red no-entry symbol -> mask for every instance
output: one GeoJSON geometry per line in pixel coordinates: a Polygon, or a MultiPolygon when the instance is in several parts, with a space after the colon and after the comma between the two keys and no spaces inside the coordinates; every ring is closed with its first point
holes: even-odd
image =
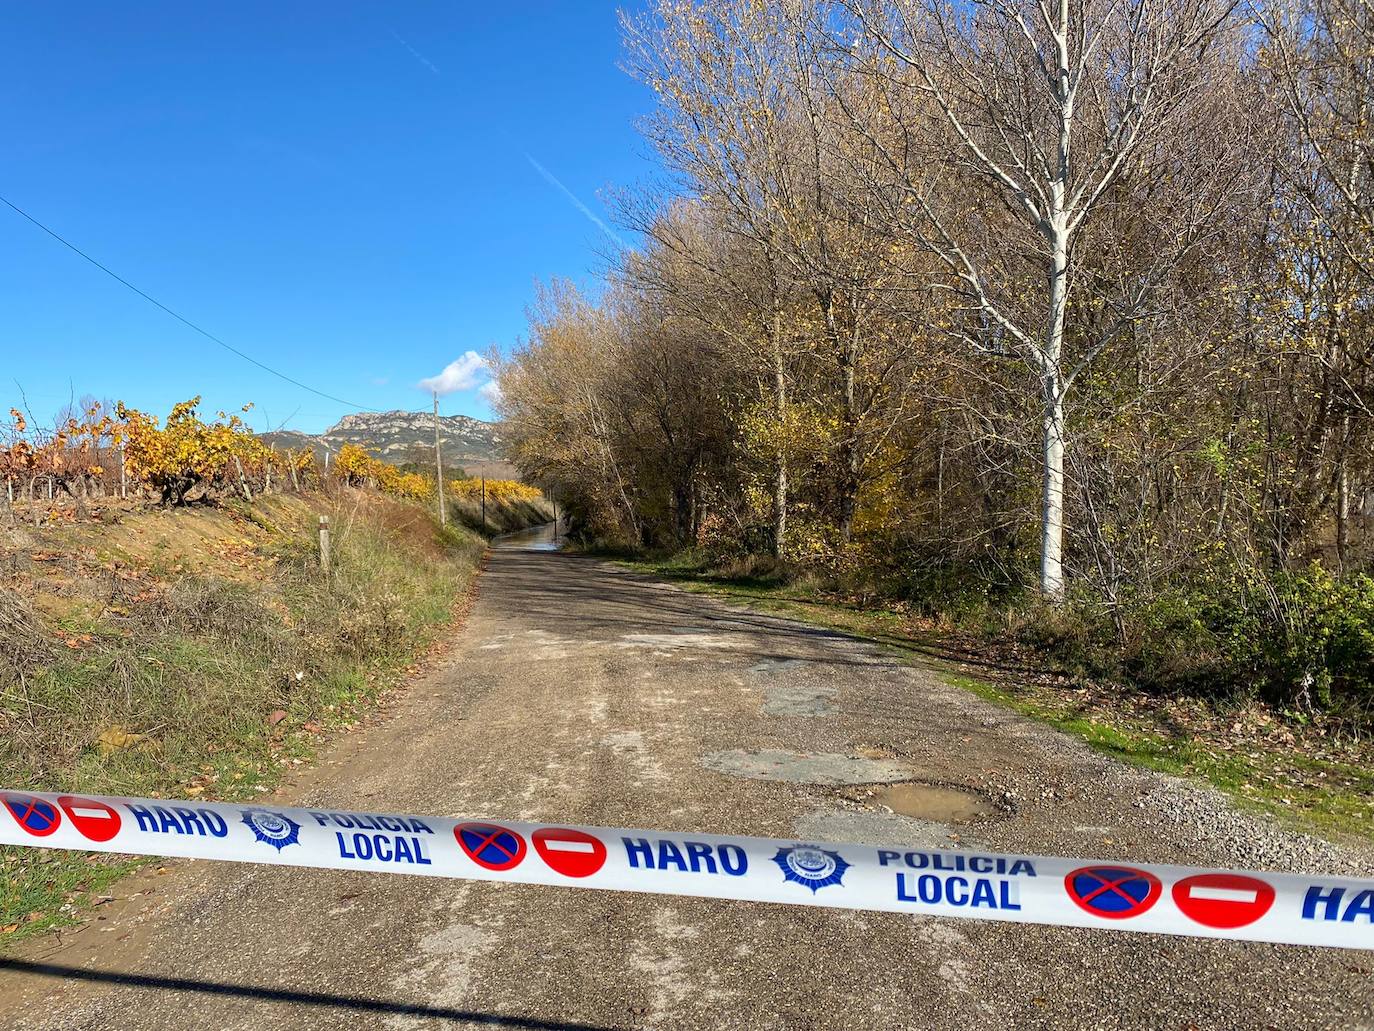
{"type": "Polygon", "coordinates": [[[590,834],[569,828],[541,828],[533,833],[532,838],[536,851],[548,866],[556,872],[569,877],[587,877],[601,869],[607,859],[607,849],[602,841],[590,834]]]}
{"type": "Polygon", "coordinates": [[[1190,876],[1175,883],[1171,889],[1174,902],[1181,912],[1197,923],[1213,928],[1228,929],[1245,926],[1261,918],[1275,902],[1275,889],[1263,880],[1245,875],[1226,873],[1208,873],[1190,876]]]}
{"type": "Polygon", "coordinates": [[[1158,878],[1144,870],[1122,866],[1099,865],[1079,868],[1065,876],[1066,893],[1083,910],[1095,916],[1110,919],[1125,919],[1141,915],[1155,905],[1162,892],[1162,885],[1158,878]]]}
{"type": "Polygon", "coordinates": [[[107,804],[94,800],[68,795],[58,797],[58,803],[70,819],[76,830],[89,840],[106,843],[118,834],[122,822],[119,813],[107,804]]]}

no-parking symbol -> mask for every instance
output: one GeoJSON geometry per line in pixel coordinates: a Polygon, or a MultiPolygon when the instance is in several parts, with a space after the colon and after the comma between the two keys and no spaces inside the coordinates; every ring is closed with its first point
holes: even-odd
{"type": "Polygon", "coordinates": [[[515,868],[523,859],[527,850],[525,840],[516,832],[500,825],[476,822],[458,824],[454,831],[455,838],[465,854],[481,867],[494,871],[503,871],[515,868]]]}
{"type": "Polygon", "coordinates": [[[1162,891],[1162,885],[1159,879],[1147,871],[1125,866],[1096,865],[1074,869],[1065,878],[1065,889],[1071,899],[1082,909],[1092,915],[1108,919],[1124,919],[1139,916],[1154,906],[1162,891]]]}
{"type": "Polygon", "coordinates": [[[44,837],[54,832],[61,823],[61,814],[54,804],[46,800],[27,795],[6,793],[3,797],[4,804],[21,828],[31,835],[37,837],[44,837]]]}

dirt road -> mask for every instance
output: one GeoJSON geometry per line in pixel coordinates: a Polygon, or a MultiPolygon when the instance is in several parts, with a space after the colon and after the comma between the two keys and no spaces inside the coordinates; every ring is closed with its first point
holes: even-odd
{"type": "MultiPolygon", "coordinates": [[[[879,914],[185,861],[131,879],[88,928],[30,949],[0,973],[0,1025],[41,1028],[643,1028],[1366,1027],[1374,1025],[1374,963],[1366,954],[879,914]]],[[[411,687],[392,718],[347,738],[282,793],[282,800],[314,806],[931,846],[951,844],[993,850],[1331,872],[1374,873],[1372,857],[1280,831],[1234,812],[1217,796],[1153,774],[1127,769],[862,643],[775,618],[737,611],[588,559],[532,549],[495,551],[469,622],[441,667],[411,687]],[[902,817],[880,809],[862,785],[911,778],[967,787],[994,818],[957,826],[902,817]]],[[[937,811],[956,816],[959,806],[937,797],[937,811]]]]}

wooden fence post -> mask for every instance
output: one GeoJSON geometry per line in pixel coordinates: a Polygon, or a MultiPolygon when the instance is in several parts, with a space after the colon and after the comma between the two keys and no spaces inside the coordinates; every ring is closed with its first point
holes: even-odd
{"type": "Polygon", "coordinates": [[[331,558],[329,522],[329,517],[322,514],[319,518],[319,540],[321,569],[326,573],[330,572],[331,558]]]}
{"type": "Polygon", "coordinates": [[[237,471],[241,492],[247,502],[251,503],[253,499],[252,494],[247,484],[243,466],[238,456],[234,454],[233,459],[237,471]]]}

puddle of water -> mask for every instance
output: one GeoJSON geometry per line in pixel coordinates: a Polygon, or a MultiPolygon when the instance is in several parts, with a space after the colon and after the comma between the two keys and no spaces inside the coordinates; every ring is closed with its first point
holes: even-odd
{"type": "Polygon", "coordinates": [[[557,551],[561,543],[553,535],[554,523],[549,523],[527,529],[500,535],[492,539],[491,548],[499,550],[557,551]]]}
{"type": "Polygon", "coordinates": [[[997,808],[977,793],[947,786],[909,782],[899,782],[880,787],[867,797],[866,801],[883,806],[895,814],[942,823],[962,823],[999,815],[997,808]]]}

